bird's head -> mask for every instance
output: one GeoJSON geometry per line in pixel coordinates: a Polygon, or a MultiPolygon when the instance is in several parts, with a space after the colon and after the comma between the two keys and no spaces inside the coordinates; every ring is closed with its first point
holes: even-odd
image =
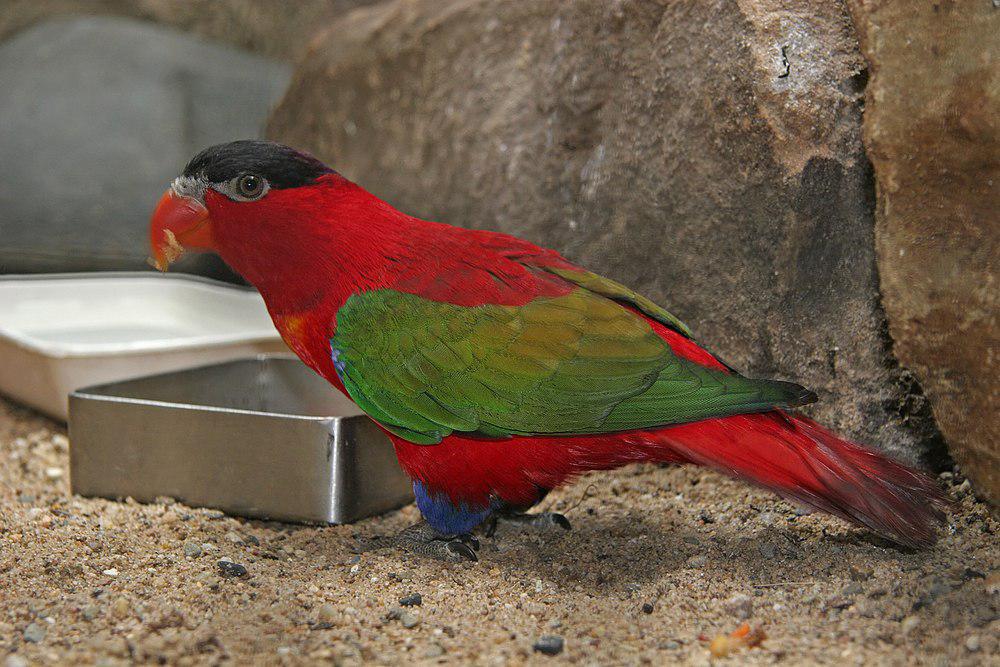
{"type": "Polygon", "coordinates": [[[240,140],[207,148],[193,158],[160,199],[151,218],[150,229],[151,263],[162,272],[186,250],[214,251],[239,270],[240,259],[256,250],[268,240],[280,244],[282,238],[294,238],[296,230],[290,228],[302,219],[310,218],[308,208],[322,205],[322,195],[347,182],[314,157],[277,143],[252,140],[240,140]]]}

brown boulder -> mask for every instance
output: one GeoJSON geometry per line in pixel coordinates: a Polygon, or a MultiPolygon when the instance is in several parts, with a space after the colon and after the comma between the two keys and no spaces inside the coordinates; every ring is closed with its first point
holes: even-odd
{"type": "Polygon", "coordinates": [[[846,9],[838,3],[808,1],[791,10],[778,1],[709,2],[458,0],[399,0],[352,12],[318,35],[300,65],[290,90],[270,121],[270,136],[315,152],[351,178],[411,213],[460,225],[498,229],[559,249],[571,258],[647,293],[687,321],[706,344],[749,374],[793,379],[816,389],[822,400],[813,413],[835,428],[912,461],[927,453],[938,437],[915,380],[894,363],[880,303],[874,244],[874,184],[861,141],[861,110],[866,71],[846,9]]]}
{"type": "Polygon", "coordinates": [[[1000,298],[997,270],[1000,259],[1000,13],[990,2],[927,3],[883,3],[854,1],[852,7],[866,57],[874,64],[864,124],[865,135],[877,177],[879,201],[875,234],[884,303],[897,358],[917,375],[931,400],[933,412],[956,460],[985,496],[1000,503],[1000,337],[997,320],[1000,298]]]}

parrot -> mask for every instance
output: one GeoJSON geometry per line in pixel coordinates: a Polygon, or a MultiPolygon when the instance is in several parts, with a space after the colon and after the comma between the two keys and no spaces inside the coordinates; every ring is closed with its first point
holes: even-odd
{"type": "Polygon", "coordinates": [[[150,262],[163,272],[185,252],[213,252],[258,290],[283,341],[303,362],[351,400],[386,433],[411,484],[421,520],[395,536],[393,544],[420,555],[452,561],[476,561],[480,535],[491,536],[499,521],[542,529],[570,529],[567,517],[553,512],[529,512],[551,491],[590,471],[616,469],[637,461],[705,466],[858,525],[907,548],[931,547],[945,518],[948,501],[932,477],[837,435],[795,410],[816,400],[816,394],[793,382],[745,377],[697,342],[691,330],[668,310],[623,284],[578,266],[557,252],[504,233],[423,220],[400,211],[305,152],[268,140],[239,140],[207,148],[194,156],[157,202],[150,221],[150,262]]]}

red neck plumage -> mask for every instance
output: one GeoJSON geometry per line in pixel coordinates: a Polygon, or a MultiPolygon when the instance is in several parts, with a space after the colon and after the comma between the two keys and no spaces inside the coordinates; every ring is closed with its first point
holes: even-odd
{"type": "Polygon", "coordinates": [[[414,244],[414,236],[426,235],[425,223],[402,213],[363,189],[334,173],[308,186],[284,190],[273,190],[260,201],[249,203],[234,202],[210,190],[208,195],[218,253],[228,264],[256,287],[264,297],[272,314],[290,314],[313,311],[320,308],[332,315],[352,293],[392,285],[392,258],[407,259],[414,244]]]}

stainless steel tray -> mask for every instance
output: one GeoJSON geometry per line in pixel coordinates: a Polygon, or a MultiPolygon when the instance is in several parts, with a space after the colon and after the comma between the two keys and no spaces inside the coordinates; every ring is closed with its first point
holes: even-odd
{"type": "Polygon", "coordinates": [[[356,406],[295,358],[264,356],[85,388],[70,394],[69,426],[71,483],[74,494],[151,501],[159,496],[169,496],[191,505],[217,508],[229,513],[251,517],[310,522],[346,523],[402,506],[413,500],[411,484],[399,467],[391,442],[356,406]]]}

